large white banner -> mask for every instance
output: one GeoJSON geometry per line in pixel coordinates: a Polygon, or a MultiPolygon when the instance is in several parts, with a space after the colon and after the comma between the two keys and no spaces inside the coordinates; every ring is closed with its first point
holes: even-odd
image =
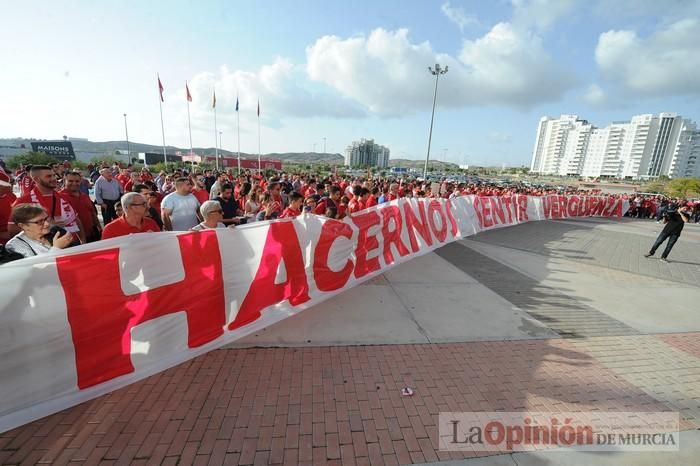
{"type": "Polygon", "coordinates": [[[621,216],[628,208],[627,202],[616,198],[565,196],[532,197],[518,195],[503,197],[459,197],[451,200],[403,199],[364,210],[341,221],[310,215],[211,231],[149,233],[111,239],[0,266],[0,433],[122,387],[226,344],[304,310],[393,267],[450,242],[489,229],[544,219],[583,216],[621,216]]]}

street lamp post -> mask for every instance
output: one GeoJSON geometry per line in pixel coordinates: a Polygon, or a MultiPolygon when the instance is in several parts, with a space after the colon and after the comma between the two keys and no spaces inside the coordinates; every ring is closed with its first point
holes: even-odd
{"type": "Polygon", "coordinates": [[[128,131],[127,118],[127,114],[125,113],[124,112],[123,117],[124,117],[125,131],[127,147],[127,166],[129,165],[131,158],[130,144],[129,140],[128,131]]]}
{"type": "Polygon", "coordinates": [[[439,76],[448,73],[448,65],[443,70],[439,64],[435,64],[435,68],[433,71],[432,67],[428,67],[430,73],[436,77],[434,93],[434,98],[433,102],[429,135],[428,148],[424,168],[424,172],[423,176],[424,180],[427,180],[427,176],[428,166],[430,155],[430,149],[431,143],[435,109],[438,84],[439,76]]]}

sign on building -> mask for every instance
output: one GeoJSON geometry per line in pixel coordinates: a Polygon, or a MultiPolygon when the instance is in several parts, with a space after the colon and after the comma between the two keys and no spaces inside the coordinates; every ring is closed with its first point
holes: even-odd
{"type": "Polygon", "coordinates": [[[60,160],[75,160],[75,155],[71,141],[41,141],[39,142],[31,142],[32,150],[35,152],[42,152],[50,156],[60,160]]]}

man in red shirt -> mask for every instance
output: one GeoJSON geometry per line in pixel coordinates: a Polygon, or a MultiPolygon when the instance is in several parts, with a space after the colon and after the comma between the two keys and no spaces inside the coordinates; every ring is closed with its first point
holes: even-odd
{"type": "Polygon", "coordinates": [[[360,185],[355,185],[352,190],[353,197],[350,200],[348,204],[348,213],[351,214],[358,212],[363,209],[360,198],[362,189],[360,185]]]}
{"type": "Polygon", "coordinates": [[[147,201],[142,195],[138,193],[131,192],[124,195],[120,200],[124,210],[124,215],[105,226],[102,236],[103,240],[132,234],[148,232],[159,232],[160,229],[155,221],[145,216],[147,209],[147,201]]]}
{"type": "Polygon", "coordinates": [[[279,217],[279,215],[283,212],[284,208],[284,204],[283,200],[281,196],[281,184],[276,181],[269,184],[268,190],[272,197],[273,202],[272,207],[272,211],[277,213],[279,217]]]}
{"type": "Polygon", "coordinates": [[[67,172],[64,176],[64,182],[65,188],[60,192],[66,194],[69,202],[75,211],[76,211],[86,233],[86,238],[87,242],[99,241],[101,229],[95,206],[90,197],[80,190],[82,175],[77,172],[67,172]]]}
{"type": "Polygon", "coordinates": [[[389,192],[386,197],[386,201],[389,202],[399,198],[400,197],[399,186],[397,183],[392,183],[389,188],[389,192]]]}
{"type": "Polygon", "coordinates": [[[9,176],[4,173],[6,172],[0,172],[0,245],[4,245],[11,237],[8,229],[8,225],[11,213],[12,206],[17,197],[12,192],[12,186],[9,180],[9,176]]]}
{"type": "Polygon", "coordinates": [[[31,170],[32,166],[27,164],[23,173],[18,176],[18,181],[20,188],[20,196],[24,196],[29,194],[34,187],[34,183],[30,175],[31,170]]]}
{"type": "MultiPolygon", "coordinates": [[[[123,187],[125,187],[128,182],[130,181],[131,177],[128,169],[120,169],[120,173],[116,176],[116,178],[122,186],[123,187]]],[[[125,193],[128,190],[124,189],[125,193]]]]}
{"type": "Polygon", "coordinates": [[[30,174],[34,182],[35,186],[29,193],[18,198],[13,205],[28,203],[34,203],[42,205],[47,212],[51,223],[62,227],[67,231],[74,234],[79,238],[81,243],[85,243],[85,231],[76,212],[71,205],[67,195],[56,191],[57,183],[57,175],[51,167],[43,165],[32,166],[30,174]]]}
{"type": "Polygon", "coordinates": [[[345,206],[341,205],[342,192],[339,186],[331,186],[329,196],[322,198],[315,208],[314,213],[318,215],[325,215],[328,208],[335,209],[337,213],[337,218],[342,219],[345,215],[345,206]]]}
{"type": "Polygon", "coordinates": [[[295,217],[301,215],[301,210],[304,199],[300,193],[293,191],[289,196],[289,205],[282,213],[279,218],[295,217]]]}
{"type": "Polygon", "coordinates": [[[367,208],[375,206],[378,204],[377,198],[379,194],[379,188],[375,187],[373,187],[367,198],[365,205],[365,208],[367,208]]]}
{"type": "Polygon", "coordinates": [[[193,187],[192,194],[196,197],[198,201],[202,204],[208,200],[210,200],[210,193],[206,190],[204,177],[202,175],[198,175],[193,178],[193,187]]]}

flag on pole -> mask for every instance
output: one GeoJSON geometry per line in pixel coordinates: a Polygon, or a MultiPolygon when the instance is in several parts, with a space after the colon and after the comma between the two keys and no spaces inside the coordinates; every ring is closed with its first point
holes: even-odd
{"type": "Polygon", "coordinates": [[[257,115],[259,118],[260,114],[260,104],[258,99],[257,108],[257,115]]]}
{"type": "Polygon", "coordinates": [[[164,88],[161,81],[160,80],[158,75],[158,84],[160,96],[161,102],[164,102],[164,95],[163,97],[164,88]]]}
{"type": "Polygon", "coordinates": [[[215,90],[213,93],[213,97],[212,108],[216,108],[216,99],[215,90]]]}
{"type": "Polygon", "coordinates": [[[235,111],[238,112],[239,110],[239,101],[237,96],[235,111]]]}
{"type": "Polygon", "coordinates": [[[186,83],[186,97],[188,102],[192,102],[192,97],[188,87],[187,80],[186,83]]]}

